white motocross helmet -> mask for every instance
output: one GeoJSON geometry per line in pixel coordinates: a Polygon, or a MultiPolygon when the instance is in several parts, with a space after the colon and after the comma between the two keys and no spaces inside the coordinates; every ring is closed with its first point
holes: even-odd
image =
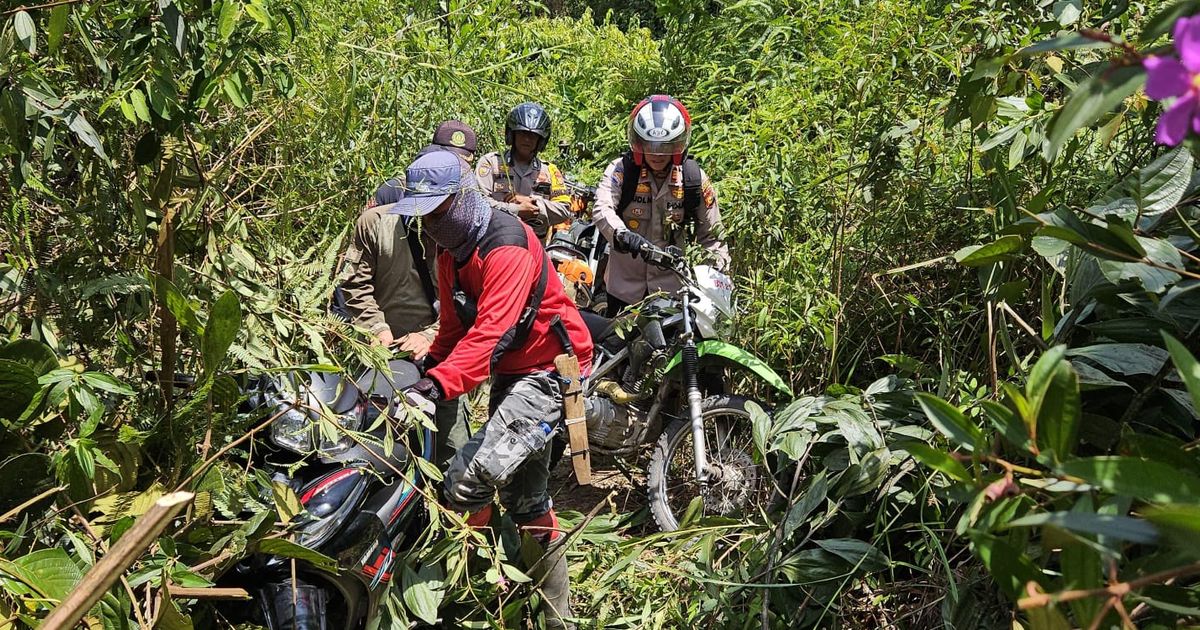
{"type": "Polygon", "coordinates": [[[628,139],[635,162],[640,165],[646,154],[672,156],[675,164],[680,164],[688,145],[692,126],[690,116],[681,102],[667,95],[653,95],[640,102],[631,113],[628,126],[628,139]]]}

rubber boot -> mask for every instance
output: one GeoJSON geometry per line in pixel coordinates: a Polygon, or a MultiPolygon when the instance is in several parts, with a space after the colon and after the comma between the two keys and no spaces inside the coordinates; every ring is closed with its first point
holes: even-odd
{"type": "Polygon", "coordinates": [[[558,528],[558,523],[555,513],[551,510],[537,519],[520,525],[520,530],[533,536],[544,548],[543,556],[531,567],[530,576],[540,590],[542,603],[541,610],[545,618],[547,630],[575,630],[576,626],[564,619],[571,617],[569,572],[566,554],[567,550],[566,540],[558,528]]]}

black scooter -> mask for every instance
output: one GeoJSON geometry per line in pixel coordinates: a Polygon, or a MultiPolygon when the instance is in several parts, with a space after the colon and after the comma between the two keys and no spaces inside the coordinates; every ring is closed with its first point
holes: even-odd
{"type": "Polygon", "coordinates": [[[377,621],[398,554],[414,546],[425,530],[430,516],[420,495],[428,485],[409,449],[416,449],[431,460],[432,432],[413,422],[401,422],[415,402],[418,413],[433,414],[433,403],[411,397],[406,403],[401,392],[421,378],[417,367],[409,361],[392,360],[386,373],[369,369],[356,378],[321,372],[292,373],[282,377],[260,377],[247,388],[249,404],[270,426],[267,439],[255,444],[255,465],[270,472],[273,481],[285,483],[294,490],[305,510],[293,530],[292,542],[336,560],[337,575],[303,561],[261,553],[243,559],[218,580],[219,585],[246,588],[252,601],[222,603],[216,612],[231,622],[251,622],[272,630],[315,630],[368,628],[377,621]],[[387,430],[397,437],[393,448],[385,448],[387,430]]]}

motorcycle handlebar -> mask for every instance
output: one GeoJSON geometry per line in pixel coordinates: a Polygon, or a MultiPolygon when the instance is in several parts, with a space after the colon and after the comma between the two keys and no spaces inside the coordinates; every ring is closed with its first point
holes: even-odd
{"type": "Polygon", "coordinates": [[[669,246],[665,249],[651,245],[643,247],[640,253],[643,259],[649,264],[665,270],[672,271],[686,279],[688,265],[681,249],[675,246],[669,246]]]}

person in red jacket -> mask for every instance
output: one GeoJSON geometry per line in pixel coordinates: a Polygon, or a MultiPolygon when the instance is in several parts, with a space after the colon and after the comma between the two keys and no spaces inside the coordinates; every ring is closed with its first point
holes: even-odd
{"type": "Polygon", "coordinates": [[[593,342],[572,299],[568,298],[535,233],[517,217],[492,210],[470,172],[457,157],[443,151],[420,157],[407,168],[405,196],[388,211],[422,218],[422,226],[438,245],[439,329],[430,349],[427,374],[409,390],[435,401],[456,398],[491,377],[489,420],[457,451],[445,475],[442,497],[446,507],[469,515],[467,523],[483,527],[490,519],[495,494],[520,530],[531,534],[545,545],[546,553],[532,571],[541,579],[547,628],[569,628],[569,588],[564,548],[554,544],[561,536],[548,491],[551,437],[562,428],[562,394],[553,361],[557,355],[573,350],[584,374],[590,369],[593,342]]]}

